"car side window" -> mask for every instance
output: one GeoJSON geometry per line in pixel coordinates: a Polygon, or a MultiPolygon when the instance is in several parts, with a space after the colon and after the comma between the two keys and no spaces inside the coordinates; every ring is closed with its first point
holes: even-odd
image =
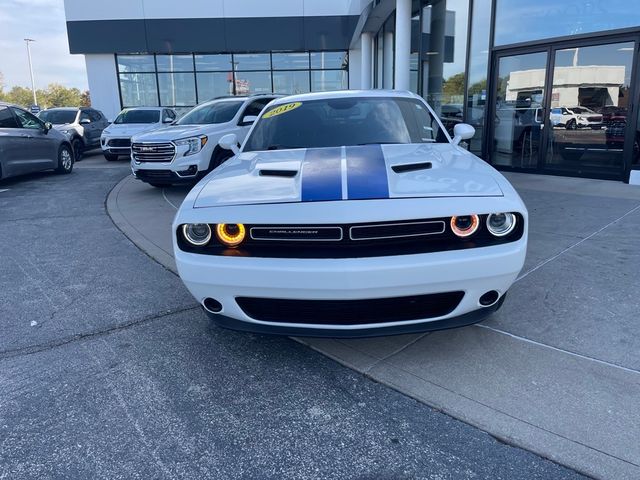
{"type": "Polygon", "coordinates": [[[39,119],[30,113],[20,109],[12,108],[13,111],[18,119],[19,123],[21,124],[21,128],[32,129],[42,129],[43,125],[39,119]]]}
{"type": "Polygon", "coordinates": [[[93,121],[90,116],[88,112],[89,111],[82,111],[80,115],[79,121],[81,122],[84,120],[89,120],[90,122],[93,121]]]}
{"type": "Polygon", "coordinates": [[[0,107],[0,128],[21,128],[16,118],[8,107],[0,107]]]}
{"type": "Polygon", "coordinates": [[[263,109],[273,98],[261,98],[252,102],[246,107],[244,112],[241,117],[241,121],[246,116],[258,116],[263,109]]]}
{"type": "Polygon", "coordinates": [[[163,120],[166,118],[170,118],[173,120],[175,120],[176,116],[173,112],[173,111],[168,109],[164,109],[163,112],[163,120]]]}
{"type": "Polygon", "coordinates": [[[101,120],[101,116],[99,112],[94,110],[88,110],[88,115],[92,122],[100,121],[101,120]]]}

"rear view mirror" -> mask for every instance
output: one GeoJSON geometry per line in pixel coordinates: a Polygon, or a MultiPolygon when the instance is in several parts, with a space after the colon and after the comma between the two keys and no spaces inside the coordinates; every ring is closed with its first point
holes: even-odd
{"type": "Polygon", "coordinates": [[[91,120],[87,118],[85,118],[80,120],[80,124],[87,124],[91,123],[91,120]]]}
{"type": "Polygon", "coordinates": [[[169,117],[165,117],[163,120],[164,125],[165,124],[168,124],[173,122],[173,119],[169,117]]]}
{"type": "Polygon", "coordinates": [[[239,153],[238,142],[236,134],[231,133],[223,136],[219,139],[218,144],[220,147],[226,150],[231,150],[234,154],[234,155],[239,153]]]}
{"type": "Polygon", "coordinates": [[[240,126],[247,126],[251,125],[256,121],[258,117],[254,115],[247,115],[243,117],[240,123],[240,126]]]}
{"type": "Polygon", "coordinates": [[[455,145],[457,145],[463,140],[467,140],[473,138],[475,134],[475,128],[469,124],[461,123],[454,126],[454,137],[451,142],[455,145]]]}
{"type": "Polygon", "coordinates": [[[45,122],[44,125],[44,132],[47,133],[53,128],[53,126],[51,122],[45,122]]]}

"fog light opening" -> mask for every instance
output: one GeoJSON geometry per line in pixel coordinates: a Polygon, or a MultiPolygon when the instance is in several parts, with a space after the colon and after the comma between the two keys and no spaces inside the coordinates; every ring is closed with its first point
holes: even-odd
{"type": "Polygon", "coordinates": [[[210,313],[218,313],[222,311],[222,304],[218,301],[212,298],[208,297],[203,300],[202,304],[205,310],[210,313]]]}
{"type": "Polygon", "coordinates": [[[479,302],[481,306],[488,307],[494,305],[499,299],[500,298],[500,294],[498,291],[492,290],[485,293],[480,297],[479,302]]]}

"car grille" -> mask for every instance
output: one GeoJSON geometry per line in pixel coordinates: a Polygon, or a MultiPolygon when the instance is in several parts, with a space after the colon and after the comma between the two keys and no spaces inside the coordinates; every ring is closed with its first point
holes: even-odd
{"type": "Polygon", "coordinates": [[[254,319],[267,322],[336,325],[352,325],[393,322],[435,318],[449,314],[458,306],[464,296],[464,292],[460,291],[401,297],[354,300],[306,300],[274,299],[247,297],[237,297],[236,301],[245,314],[254,319]]]}
{"type": "Polygon", "coordinates": [[[145,170],[141,169],[136,171],[136,177],[144,181],[170,181],[176,179],[176,176],[172,171],[168,170],[145,170]]]}
{"type": "Polygon", "coordinates": [[[130,138],[113,138],[108,141],[108,146],[112,147],[127,148],[131,146],[131,142],[130,138]]]}
{"type": "Polygon", "coordinates": [[[172,143],[133,143],[132,150],[133,159],[138,162],[171,162],[176,154],[175,147],[172,143]]]}
{"type": "Polygon", "coordinates": [[[602,118],[598,116],[590,116],[586,119],[590,122],[601,122],[602,120],[602,118]]]}

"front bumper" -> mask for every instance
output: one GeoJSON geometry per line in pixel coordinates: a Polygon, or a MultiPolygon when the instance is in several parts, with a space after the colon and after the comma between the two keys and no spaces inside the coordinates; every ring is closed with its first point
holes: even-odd
{"type": "Polygon", "coordinates": [[[141,168],[136,170],[132,170],[134,177],[146,183],[156,183],[179,184],[193,184],[197,179],[197,174],[195,175],[183,177],[170,170],[164,169],[143,169],[141,168]]]}
{"type": "Polygon", "coordinates": [[[175,248],[175,258],[180,276],[191,293],[201,304],[205,298],[213,298],[222,304],[222,310],[217,314],[210,314],[220,325],[241,330],[298,335],[357,337],[411,332],[460,326],[480,321],[498,308],[504,295],[513,283],[523,266],[526,250],[526,236],[515,242],[496,246],[454,251],[401,256],[348,259],[293,259],[213,256],[187,253],[175,248]],[[300,300],[351,300],[380,299],[442,293],[464,291],[463,299],[448,314],[435,317],[373,323],[362,317],[362,323],[334,325],[329,317],[324,323],[297,323],[290,321],[263,321],[252,318],[240,307],[236,299],[242,297],[300,300]],[[501,293],[501,300],[489,308],[481,306],[478,299],[491,289],[501,293]]]}

